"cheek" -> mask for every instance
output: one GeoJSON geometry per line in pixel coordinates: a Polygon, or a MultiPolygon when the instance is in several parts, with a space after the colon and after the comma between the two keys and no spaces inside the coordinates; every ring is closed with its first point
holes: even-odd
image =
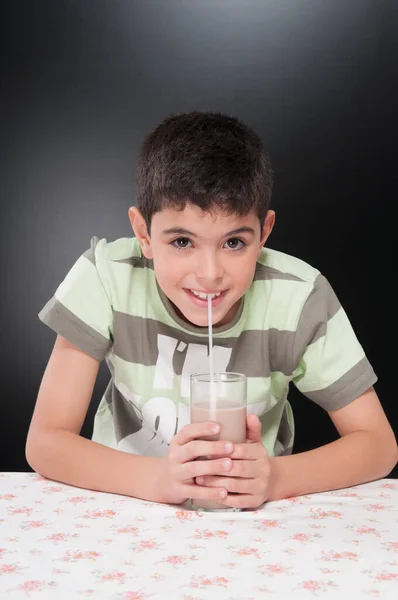
{"type": "Polygon", "coordinates": [[[171,257],[163,256],[164,257],[159,256],[156,261],[154,261],[155,274],[159,284],[163,289],[172,287],[181,280],[182,276],[181,269],[177,261],[173,261],[171,257]]]}
{"type": "Polygon", "coordinates": [[[246,273],[241,274],[236,282],[238,288],[245,291],[249,288],[253,281],[253,274],[249,272],[249,274],[246,270],[246,273]]]}
{"type": "Polygon", "coordinates": [[[236,286],[240,288],[248,288],[252,283],[255,271],[257,259],[257,253],[251,253],[251,255],[244,258],[238,266],[235,262],[233,271],[234,275],[234,281],[236,286]]]}

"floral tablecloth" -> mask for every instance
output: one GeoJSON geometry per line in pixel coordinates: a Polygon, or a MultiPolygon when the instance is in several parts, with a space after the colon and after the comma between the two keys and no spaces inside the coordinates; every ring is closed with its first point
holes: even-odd
{"type": "Polygon", "coordinates": [[[259,511],[235,513],[197,513],[187,508],[156,504],[120,496],[83,490],[52,482],[31,473],[0,473],[0,598],[21,600],[26,598],[150,600],[247,600],[272,598],[317,599],[398,599],[398,482],[386,479],[349,489],[268,503],[259,511]]]}

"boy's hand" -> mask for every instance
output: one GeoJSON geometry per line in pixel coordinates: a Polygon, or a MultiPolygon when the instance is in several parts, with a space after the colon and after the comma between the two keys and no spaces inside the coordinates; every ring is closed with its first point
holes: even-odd
{"type": "Polygon", "coordinates": [[[229,507],[246,508],[256,509],[267,500],[271,481],[272,470],[269,456],[261,441],[261,423],[257,416],[250,414],[247,418],[247,439],[245,444],[235,444],[233,452],[230,456],[234,466],[225,474],[219,473],[215,476],[211,475],[197,478],[195,483],[217,489],[223,488],[228,490],[229,494],[221,503],[229,507]]]}
{"type": "Polygon", "coordinates": [[[233,445],[225,441],[209,441],[199,439],[206,437],[217,435],[220,426],[215,423],[194,423],[184,427],[172,438],[167,455],[159,460],[157,471],[155,475],[158,492],[159,502],[175,504],[181,504],[190,498],[197,499],[211,499],[219,502],[227,497],[227,491],[223,486],[201,487],[195,484],[195,478],[202,476],[208,476],[216,474],[227,474],[232,466],[232,460],[228,456],[233,452],[233,445]],[[208,457],[212,460],[196,460],[201,457],[208,457]]]}

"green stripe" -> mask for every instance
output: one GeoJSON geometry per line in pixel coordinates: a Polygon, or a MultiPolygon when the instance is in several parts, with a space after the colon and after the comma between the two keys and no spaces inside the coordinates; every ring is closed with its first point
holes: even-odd
{"type": "Polygon", "coordinates": [[[72,313],[77,316],[89,326],[105,337],[109,339],[111,334],[109,328],[112,323],[112,309],[110,300],[107,295],[95,265],[85,257],[81,256],[76,262],[56,291],[54,297],[72,313]]]}
{"type": "Polygon", "coordinates": [[[309,391],[320,390],[327,388],[340,378],[364,358],[365,354],[355,335],[345,312],[342,308],[329,320],[327,328],[327,335],[321,338],[306,348],[302,360],[305,366],[305,371],[299,382],[299,389],[305,393],[309,391]],[[344,347],[344,353],[340,349],[344,347]]]}

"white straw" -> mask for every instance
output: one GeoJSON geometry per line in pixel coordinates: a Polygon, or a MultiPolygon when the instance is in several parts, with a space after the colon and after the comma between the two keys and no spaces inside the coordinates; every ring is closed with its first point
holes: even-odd
{"type": "Polygon", "coordinates": [[[210,410],[211,414],[215,414],[216,404],[214,377],[213,351],[212,321],[212,300],[214,296],[210,293],[208,296],[208,319],[209,351],[209,362],[210,384],[210,410]]]}

